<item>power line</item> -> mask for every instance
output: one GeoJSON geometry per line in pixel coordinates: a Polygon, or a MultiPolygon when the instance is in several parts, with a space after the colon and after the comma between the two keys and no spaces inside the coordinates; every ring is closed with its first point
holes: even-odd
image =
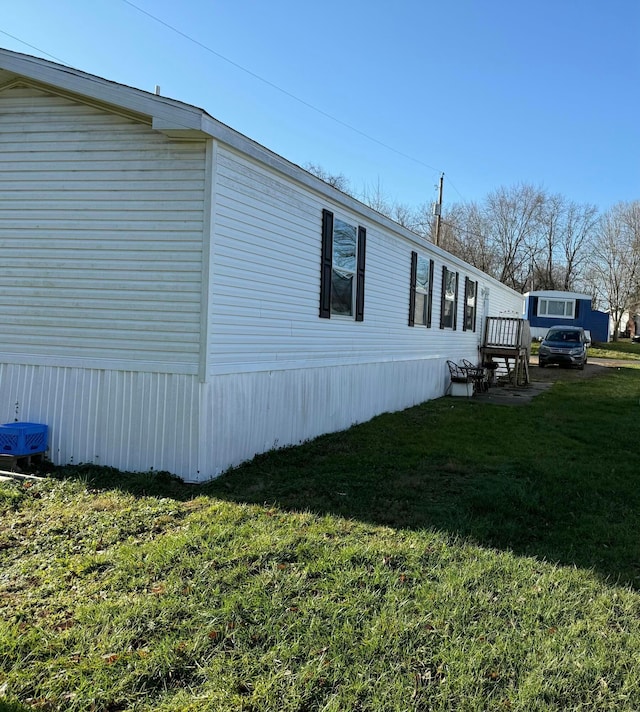
{"type": "MultiPolygon", "coordinates": [[[[402,157],[435,172],[442,172],[433,166],[415,157],[405,153],[361,130],[301,98],[234,61],[154,15],[136,5],[129,0],[121,0],[126,4],[175,33],[243,72],[319,114],[376,144],[402,157]]],[[[68,64],[66,61],[1,29],[0,33],[63,64],[68,64]]],[[[464,202],[464,197],[448,177],[448,183],[464,202]]]]}
{"type": "Polygon", "coordinates": [[[453,189],[458,195],[463,202],[466,202],[466,200],[450,179],[451,178],[447,177],[447,182],[453,189]]]}
{"type": "Polygon", "coordinates": [[[16,41],[49,57],[57,61],[62,63],[66,63],[65,61],[25,41],[3,30],[0,30],[0,33],[7,36],[16,41]]]}
{"type": "Polygon", "coordinates": [[[149,12],[141,8],[129,0],[121,1],[168,29],[236,68],[301,104],[319,114],[394,153],[418,164],[430,170],[441,172],[440,170],[421,160],[403,152],[374,137],[299,97],[271,81],[252,71],[225,56],[149,12]]]}
{"type": "Polygon", "coordinates": [[[483,235],[480,233],[473,231],[450,222],[446,220],[442,220],[442,224],[447,226],[456,231],[467,234],[467,235],[481,239],[487,239],[488,235],[483,235]]]}

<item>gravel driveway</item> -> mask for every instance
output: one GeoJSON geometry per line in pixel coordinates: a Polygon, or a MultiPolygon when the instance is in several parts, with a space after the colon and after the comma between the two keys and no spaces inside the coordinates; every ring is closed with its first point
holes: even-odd
{"type": "Polygon", "coordinates": [[[564,368],[556,366],[548,366],[544,368],[539,368],[537,355],[530,356],[529,368],[531,381],[544,382],[554,382],[560,380],[568,381],[585,379],[602,373],[606,368],[622,368],[636,365],[640,365],[638,361],[589,358],[584,370],[564,368]]]}

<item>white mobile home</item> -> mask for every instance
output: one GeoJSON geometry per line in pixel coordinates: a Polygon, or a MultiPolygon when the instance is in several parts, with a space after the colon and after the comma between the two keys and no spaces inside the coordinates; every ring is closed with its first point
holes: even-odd
{"type": "Polygon", "coordinates": [[[49,455],[55,463],[93,462],[130,470],[168,470],[190,481],[203,481],[259,453],[329,432],[442,395],[448,384],[447,359],[476,359],[485,315],[522,315],[522,296],[224,125],[200,109],[24,54],[0,50],[0,422],[31,421],[49,425],[49,455]]]}

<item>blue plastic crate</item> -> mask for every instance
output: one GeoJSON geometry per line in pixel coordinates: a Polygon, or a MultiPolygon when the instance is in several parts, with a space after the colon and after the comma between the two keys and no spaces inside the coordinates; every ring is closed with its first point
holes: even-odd
{"type": "Polygon", "coordinates": [[[0,425],[0,454],[8,454],[16,456],[25,456],[47,451],[48,429],[47,425],[25,422],[16,422],[0,425]]]}

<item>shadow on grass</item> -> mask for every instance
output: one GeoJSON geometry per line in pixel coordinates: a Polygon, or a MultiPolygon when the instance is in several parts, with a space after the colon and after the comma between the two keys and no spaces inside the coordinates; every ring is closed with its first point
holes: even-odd
{"type": "Polygon", "coordinates": [[[100,488],[111,487],[142,495],[164,496],[183,500],[203,495],[240,503],[258,503],[283,509],[335,515],[374,524],[410,530],[437,529],[482,545],[563,564],[589,568],[613,582],[640,589],[640,480],[634,454],[640,445],[640,372],[627,368],[579,383],[561,383],[523,408],[515,408],[444,398],[399,413],[386,414],[344,432],[324,436],[300,446],[267,453],[205,485],[189,486],[165,474],[138,475],[91,467],[57,468],[58,477],[83,477],[100,488]]]}

